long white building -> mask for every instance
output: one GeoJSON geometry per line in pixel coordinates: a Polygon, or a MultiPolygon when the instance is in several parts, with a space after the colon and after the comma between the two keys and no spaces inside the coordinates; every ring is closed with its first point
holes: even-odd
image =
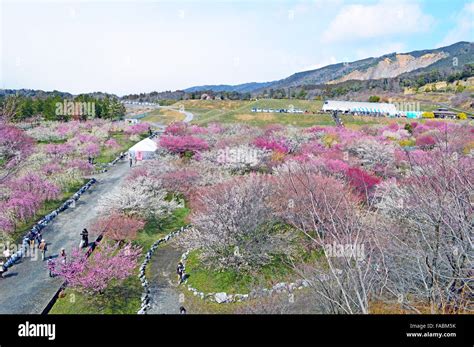
{"type": "Polygon", "coordinates": [[[323,112],[337,111],[347,113],[361,113],[384,114],[395,115],[399,113],[396,108],[394,104],[386,103],[363,102],[343,101],[332,100],[328,100],[324,102],[322,109],[323,112]]]}

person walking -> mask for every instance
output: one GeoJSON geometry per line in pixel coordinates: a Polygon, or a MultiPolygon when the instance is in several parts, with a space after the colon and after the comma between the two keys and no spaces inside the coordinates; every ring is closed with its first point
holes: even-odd
{"type": "Polygon", "coordinates": [[[179,284],[181,284],[183,280],[184,274],[185,269],[183,263],[181,262],[179,262],[177,267],[178,283],[179,284]]]}
{"type": "Polygon", "coordinates": [[[128,154],[129,162],[130,167],[132,167],[133,163],[133,159],[131,153],[128,154]]]}
{"type": "Polygon", "coordinates": [[[40,243],[41,243],[42,237],[41,232],[38,231],[37,235],[36,233],[36,240],[38,244],[38,248],[40,243]]]}
{"type": "Polygon", "coordinates": [[[53,272],[54,270],[54,263],[52,259],[49,259],[47,262],[49,273],[49,277],[53,278],[54,276],[53,272]]]}
{"type": "Polygon", "coordinates": [[[42,239],[38,247],[39,251],[40,250],[42,254],[42,260],[44,261],[46,259],[47,245],[45,240],[43,239],[42,239]]]}
{"type": "Polygon", "coordinates": [[[63,265],[65,265],[67,260],[67,256],[64,248],[62,248],[60,252],[61,261],[63,265]]]}
{"type": "Polygon", "coordinates": [[[184,306],[182,306],[179,308],[180,314],[186,314],[187,312],[184,306]]]}
{"type": "Polygon", "coordinates": [[[88,236],[89,234],[87,229],[85,228],[84,228],[80,235],[81,235],[81,239],[80,248],[84,248],[88,246],[89,244],[88,236]]]}
{"type": "Polygon", "coordinates": [[[6,245],[4,248],[3,255],[3,256],[7,261],[10,258],[11,254],[9,249],[6,245]]]}
{"type": "Polygon", "coordinates": [[[32,236],[29,240],[30,251],[31,255],[33,254],[35,246],[35,238],[33,237],[32,236]]]}

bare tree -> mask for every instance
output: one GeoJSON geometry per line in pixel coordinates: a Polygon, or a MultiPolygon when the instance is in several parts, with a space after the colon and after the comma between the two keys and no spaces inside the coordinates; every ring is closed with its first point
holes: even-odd
{"type": "Polygon", "coordinates": [[[428,157],[418,159],[409,157],[410,175],[397,184],[384,187],[383,198],[377,203],[380,212],[392,219],[394,226],[385,239],[389,269],[390,287],[395,289],[401,300],[422,303],[427,302],[432,313],[442,313],[472,311],[473,248],[474,214],[474,164],[470,158],[460,157],[455,153],[449,152],[445,147],[431,152],[428,157]]]}

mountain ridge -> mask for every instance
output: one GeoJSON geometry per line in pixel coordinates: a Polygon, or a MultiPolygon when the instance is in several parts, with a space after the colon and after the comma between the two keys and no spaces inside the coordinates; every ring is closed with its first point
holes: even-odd
{"type": "Polygon", "coordinates": [[[425,72],[435,68],[444,70],[448,69],[455,70],[465,64],[474,62],[474,42],[461,41],[448,46],[431,49],[425,49],[402,53],[393,52],[377,57],[370,57],[350,62],[332,64],[316,69],[298,72],[279,80],[267,82],[255,82],[233,85],[210,85],[194,86],[183,90],[187,92],[192,92],[210,90],[216,92],[247,92],[251,93],[261,91],[268,88],[274,89],[299,87],[307,85],[335,84],[351,80],[364,80],[390,78],[425,72]],[[408,62],[405,68],[403,66],[404,62],[408,62]]]}

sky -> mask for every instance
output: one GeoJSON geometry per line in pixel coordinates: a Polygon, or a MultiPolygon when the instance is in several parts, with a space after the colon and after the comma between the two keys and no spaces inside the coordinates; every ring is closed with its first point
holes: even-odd
{"type": "Polygon", "coordinates": [[[0,88],[16,89],[20,88],[67,91],[75,94],[100,91],[122,95],[132,93],[183,89],[191,86],[207,84],[232,84],[271,81],[287,77],[295,72],[313,69],[340,62],[351,61],[383,54],[441,47],[460,41],[474,41],[474,2],[458,0],[312,0],[303,1],[235,0],[166,1],[142,0],[129,1],[19,0],[0,0],[0,88]]]}

